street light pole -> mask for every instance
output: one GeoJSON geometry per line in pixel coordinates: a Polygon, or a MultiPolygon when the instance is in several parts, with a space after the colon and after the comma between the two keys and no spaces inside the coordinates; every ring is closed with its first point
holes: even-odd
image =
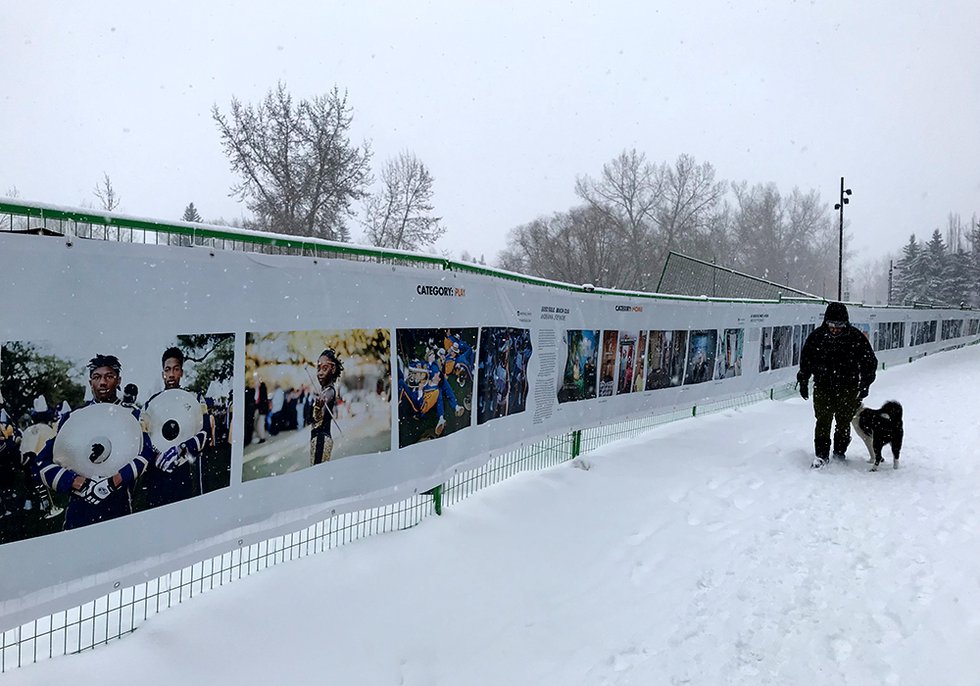
{"type": "Polygon", "coordinates": [[[843,221],[844,205],[849,203],[849,197],[852,193],[851,189],[845,189],[844,177],[841,177],[840,190],[840,200],[838,204],[835,204],[834,209],[839,211],[839,258],[838,281],[838,293],[837,297],[838,301],[842,301],[842,275],[843,253],[843,221]]]}

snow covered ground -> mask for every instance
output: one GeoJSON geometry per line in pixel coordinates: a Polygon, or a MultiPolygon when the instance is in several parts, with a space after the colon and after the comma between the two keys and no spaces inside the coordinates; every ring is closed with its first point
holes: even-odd
{"type": "Polygon", "coordinates": [[[837,684],[980,685],[980,345],[885,370],[872,388],[869,406],[894,398],[904,403],[907,435],[900,469],[868,473],[863,444],[853,443],[846,462],[811,472],[812,406],[797,398],[677,422],[584,456],[589,470],[565,466],[517,477],[481,492],[411,530],[375,537],[254,575],[154,617],[134,634],[81,655],[55,659],[0,676],[3,686],[58,683],[139,686],[276,684],[481,685],[837,684]]]}

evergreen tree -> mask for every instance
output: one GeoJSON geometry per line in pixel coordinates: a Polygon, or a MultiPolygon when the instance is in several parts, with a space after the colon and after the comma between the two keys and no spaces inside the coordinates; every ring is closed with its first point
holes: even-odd
{"type": "Polygon", "coordinates": [[[192,201],[185,209],[182,218],[183,221],[200,223],[204,221],[192,201]]]}
{"type": "Polygon", "coordinates": [[[968,253],[968,264],[967,271],[969,283],[969,302],[975,306],[980,306],[980,222],[977,222],[974,217],[974,225],[967,237],[967,241],[970,245],[970,250],[968,253]]]}
{"type": "Polygon", "coordinates": [[[893,283],[895,304],[903,304],[925,300],[925,288],[923,276],[921,269],[922,265],[922,246],[918,243],[914,234],[909,237],[909,241],[903,248],[903,253],[896,265],[897,273],[893,283]]]}
{"type": "Polygon", "coordinates": [[[935,304],[949,304],[944,302],[946,298],[945,285],[949,275],[949,262],[946,244],[939,229],[935,229],[931,239],[924,247],[922,258],[922,276],[924,280],[925,296],[928,302],[935,304]]]}
{"type": "Polygon", "coordinates": [[[964,250],[959,250],[954,253],[949,254],[947,258],[946,276],[942,293],[942,302],[951,305],[958,305],[962,303],[970,303],[974,284],[971,273],[972,261],[972,256],[964,250]]]}

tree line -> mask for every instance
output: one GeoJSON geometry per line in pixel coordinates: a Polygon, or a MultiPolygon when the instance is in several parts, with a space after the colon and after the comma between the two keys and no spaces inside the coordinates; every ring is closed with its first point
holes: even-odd
{"type": "Polygon", "coordinates": [[[682,154],[673,163],[648,161],[644,153],[629,148],[604,165],[598,176],[580,176],[574,185],[580,204],[512,229],[498,261],[503,268],[559,280],[628,290],[653,290],[657,287],[668,252],[675,251],[818,295],[837,291],[838,225],[817,192],[795,189],[785,194],[773,183],[749,185],[747,181],[732,183],[718,179],[713,165],[682,154]]]}
{"type": "Polygon", "coordinates": [[[958,216],[950,216],[945,239],[939,229],[935,229],[927,242],[920,242],[913,233],[902,250],[902,254],[896,264],[890,297],[891,303],[909,305],[913,303],[954,306],[963,305],[980,306],[980,223],[975,216],[966,228],[958,216]]]}
{"type": "MultiPolygon", "coordinates": [[[[684,153],[672,162],[651,162],[644,153],[632,147],[605,163],[597,175],[581,175],[574,182],[576,205],[512,228],[495,263],[501,268],[562,281],[631,290],[656,291],[669,252],[674,251],[824,297],[837,296],[839,227],[837,216],[816,190],[782,190],[774,183],[729,182],[718,178],[713,166],[684,153]]],[[[420,250],[432,245],[447,229],[433,206],[434,178],[423,162],[408,149],[385,161],[375,177],[370,142],[355,143],[350,136],[354,110],[339,87],[309,99],[296,99],[281,81],[256,103],[244,103],[234,97],[227,113],[214,104],[211,114],[237,183],[231,189],[253,215],[237,222],[246,228],[346,242],[352,240],[352,225],[361,227],[360,241],[379,247],[420,250]]],[[[888,258],[846,269],[845,294],[871,301],[951,303],[978,301],[978,229],[954,228],[952,219],[946,242],[937,230],[929,242],[920,244],[913,235],[896,267],[894,284],[885,296],[888,258]]],[[[93,193],[105,209],[113,210],[120,202],[107,173],[93,193]]],[[[190,202],[181,219],[201,223],[199,210],[190,202]]],[[[851,258],[846,231],[843,246],[845,266],[851,258]]],[[[462,259],[486,263],[482,255],[479,260],[464,254],[462,259]]]]}

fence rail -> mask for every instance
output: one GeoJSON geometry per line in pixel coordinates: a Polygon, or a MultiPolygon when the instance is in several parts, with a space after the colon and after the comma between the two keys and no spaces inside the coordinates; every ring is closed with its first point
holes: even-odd
{"type": "MultiPolygon", "coordinates": [[[[82,208],[71,208],[0,197],[0,232],[60,237],[70,242],[76,239],[86,239],[145,244],[256,252],[267,254],[302,256],[318,259],[341,259],[403,265],[486,276],[573,292],[584,292],[662,300],[705,300],[704,296],[690,296],[599,288],[586,284],[574,284],[521,274],[474,263],[451,260],[441,256],[343,243],[314,238],[191,222],[167,222],[82,208]]],[[[718,298],[707,299],[724,302],[778,302],[780,298],[718,298]]]]}

